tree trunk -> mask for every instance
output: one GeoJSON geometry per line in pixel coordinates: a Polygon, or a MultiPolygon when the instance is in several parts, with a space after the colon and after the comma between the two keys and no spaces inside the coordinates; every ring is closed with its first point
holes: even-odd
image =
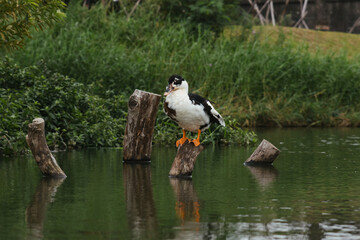
{"type": "Polygon", "coordinates": [[[204,148],[201,144],[197,147],[192,143],[188,142],[187,140],[184,144],[179,146],[178,149],[176,156],[174,160],[170,171],[169,174],[170,177],[191,177],[195,162],[197,157],[204,148]]]}
{"type": "Polygon", "coordinates": [[[152,140],[157,111],[158,111],[158,107],[161,97],[161,95],[151,93],[139,90],[136,89],[130,97],[128,104],[128,111],[127,122],[125,130],[124,138],[123,157],[124,161],[150,161],[152,148],[152,140]]]}
{"type": "Polygon", "coordinates": [[[37,118],[32,121],[29,125],[28,134],[26,138],[27,143],[32,152],[37,164],[44,176],[58,177],[62,178],[67,177],[63,171],[59,166],[56,161],[56,160],[51,153],[48,147],[45,137],[45,121],[41,118],[37,118]]]}
{"type": "Polygon", "coordinates": [[[280,150],[278,149],[273,145],[269,142],[267,140],[263,139],[259,146],[257,148],[250,157],[246,160],[244,164],[247,165],[266,164],[272,164],[273,162],[277,157],[280,153],[280,150]]]}

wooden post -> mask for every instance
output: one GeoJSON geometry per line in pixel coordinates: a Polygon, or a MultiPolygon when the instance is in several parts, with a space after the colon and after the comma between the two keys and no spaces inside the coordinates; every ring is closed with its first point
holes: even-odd
{"type": "Polygon", "coordinates": [[[274,10],[273,1],[271,1],[270,4],[270,10],[272,22],[273,26],[277,25],[276,24],[274,10]]]}
{"type": "Polygon", "coordinates": [[[355,28],[359,26],[360,26],[360,16],[354,23],[352,27],[350,29],[348,33],[352,33],[355,28]]]}
{"type": "Polygon", "coordinates": [[[277,157],[280,153],[280,150],[278,149],[273,145],[269,142],[267,140],[263,139],[259,146],[257,148],[252,154],[245,162],[244,164],[247,165],[266,164],[272,164],[273,162],[277,157]]]}
{"type": "Polygon", "coordinates": [[[123,157],[124,161],[150,161],[152,148],[152,139],[153,135],[156,116],[158,110],[158,106],[161,98],[161,95],[151,93],[139,90],[136,89],[129,99],[128,106],[128,111],[127,122],[124,136],[123,157]]]}
{"type": "Polygon", "coordinates": [[[301,24],[307,29],[309,29],[304,19],[305,19],[306,16],[308,12],[306,11],[308,2],[308,0],[304,0],[304,4],[303,4],[302,0],[300,0],[300,19],[298,21],[294,26],[295,27],[299,27],[300,29],[301,25],[301,24]]]}
{"type": "Polygon", "coordinates": [[[259,19],[262,25],[264,25],[264,22],[266,22],[266,20],[261,13],[261,12],[258,7],[257,3],[254,1],[253,3],[252,0],[248,0],[251,5],[256,12],[257,14],[258,17],[259,15],[259,19]]]}
{"type": "Polygon", "coordinates": [[[194,166],[196,159],[199,154],[204,148],[201,144],[197,147],[192,143],[188,142],[187,140],[184,144],[179,146],[177,152],[176,156],[174,160],[170,171],[169,174],[170,177],[191,177],[194,166]]]}
{"type": "Polygon", "coordinates": [[[45,137],[45,121],[41,118],[35,118],[33,122],[28,125],[29,129],[28,130],[28,134],[26,138],[27,143],[32,152],[37,164],[44,176],[48,176],[55,177],[65,178],[66,176],[62,169],[60,168],[55,159],[51,153],[48,147],[45,137]]]}

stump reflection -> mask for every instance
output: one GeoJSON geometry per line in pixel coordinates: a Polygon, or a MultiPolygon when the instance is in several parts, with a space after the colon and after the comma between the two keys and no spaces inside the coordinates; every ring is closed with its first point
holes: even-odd
{"type": "Polygon", "coordinates": [[[177,217],[181,220],[181,224],[180,229],[183,231],[177,231],[174,239],[198,239],[202,238],[201,230],[200,217],[200,209],[201,205],[195,190],[191,179],[170,178],[170,183],[173,189],[176,202],[175,203],[175,210],[177,217]]]}
{"type": "Polygon", "coordinates": [[[273,166],[271,165],[265,165],[261,166],[246,166],[249,170],[250,172],[256,180],[260,187],[264,190],[271,186],[274,181],[275,181],[279,174],[278,170],[273,166]]]}
{"type": "Polygon", "coordinates": [[[43,239],[43,233],[44,219],[45,221],[47,207],[49,203],[54,202],[57,190],[61,185],[66,178],[43,178],[39,184],[31,201],[25,212],[25,218],[28,229],[28,239],[43,239]]]}
{"type": "Polygon", "coordinates": [[[125,194],[125,198],[128,222],[134,239],[155,239],[157,235],[157,229],[156,214],[151,182],[151,166],[147,164],[123,164],[123,173],[125,194]]]}
{"type": "Polygon", "coordinates": [[[192,183],[192,180],[186,179],[170,178],[170,183],[173,189],[176,201],[175,209],[177,216],[181,219],[183,223],[186,221],[191,221],[200,222],[200,212],[199,214],[200,204],[192,183]]]}

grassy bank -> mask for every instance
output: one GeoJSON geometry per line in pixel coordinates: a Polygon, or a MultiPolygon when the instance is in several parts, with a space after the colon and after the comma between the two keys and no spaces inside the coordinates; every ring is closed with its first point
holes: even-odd
{"type": "MultiPolygon", "coordinates": [[[[329,46],[337,45],[330,42],[322,48],[323,41],[297,42],[299,30],[294,33],[288,33],[286,28],[274,31],[258,28],[254,32],[251,26],[226,31],[218,37],[210,31],[201,29],[194,31],[194,26],[185,21],[174,22],[157,14],[157,5],[144,3],[128,21],[123,14],[108,14],[99,7],[94,7],[90,11],[75,4],[68,7],[66,21],[46,31],[34,33],[33,38],[26,42],[25,47],[11,55],[22,68],[35,65],[41,61],[41,66],[45,65],[49,72],[66,76],[85,87],[84,94],[86,99],[97,98],[99,102],[91,101],[86,104],[97,104],[92,111],[107,105],[105,115],[112,119],[124,119],[123,115],[115,115],[111,113],[120,98],[126,100],[135,88],[161,94],[165,91],[168,77],[174,73],[182,75],[189,83],[191,91],[198,93],[216,102],[215,106],[220,113],[227,118],[230,129],[211,130],[204,137],[205,141],[242,142],[252,142],[253,136],[241,130],[238,126],[360,126],[360,120],[360,57],[353,48],[345,49],[340,46],[335,52],[329,46]]],[[[155,139],[159,142],[173,142],[171,131],[176,127],[163,115],[159,115],[155,139]]],[[[112,146],[121,145],[121,136],[117,136],[118,142],[107,143],[94,138],[88,142],[89,137],[79,137],[81,131],[69,129],[68,134],[76,132],[76,138],[79,145],[112,146]]],[[[95,123],[84,109],[77,121],[88,117],[89,126],[95,123]]],[[[115,111],[126,112],[126,104],[120,104],[115,111]]],[[[46,102],[41,108],[51,107],[53,102],[46,102]]],[[[112,139],[112,131],[103,139],[112,139]]],[[[33,120],[28,117],[20,118],[26,122],[33,120]]],[[[2,95],[10,99],[7,90],[2,95]]],[[[37,98],[42,96],[37,96],[30,101],[38,102],[37,98]]],[[[68,136],[61,131],[57,133],[61,136],[68,136]]],[[[304,36],[308,36],[309,32],[302,30],[304,36]]],[[[121,123],[115,128],[121,132],[121,123]]],[[[38,76],[45,75],[41,68],[38,76]]],[[[20,128],[25,131],[24,123],[20,128]]],[[[7,131],[6,125],[3,131],[7,131]]]]}
{"type": "MultiPolygon", "coordinates": [[[[345,55],[349,59],[359,58],[360,54],[360,34],[351,34],[340,32],[319,31],[313,30],[279,26],[253,26],[251,29],[252,35],[261,41],[261,42],[275,45],[280,42],[294,48],[300,48],[315,55],[317,54],[328,55],[345,55]]],[[[230,26],[225,28],[224,33],[225,37],[230,38],[242,37],[243,27],[239,26],[230,26]]]]}
{"type": "MultiPolygon", "coordinates": [[[[188,22],[173,23],[168,19],[160,19],[152,5],[143,5],[129,22],[123,15],[108,15],[100,8],[94,8],[90,11],[76,6],[70,6],[67,13],[67,21],[45,32],[38,33],[27,43],[25,48],[15,54],[15,59],[25,67],[43,59],[51,70],[74,78],[84,84],[93,84],[95,93],[101,95],[110,89],[116,94],[123,94],[127,97],[136,88],[163,94],[167,78],[174,73],[180,74],[188,80],[191,90],[207,97],[216,102],[218,110],[225,115],[235,117],[242,126],[359,126],[360,122],[359,108],[360,80],[360,59],[355,50],[349,59],[345,49],[340,48],[335,51],[321,51],[321,46],[327,49],[333,44],[320,45],[324,42],[318,39],[319,48],[303,43],[294,44],[300,30],[290,34],[286,28],[276,31],[258,29],[256,35],[251,28],[245,28],[241,31],[234,30],[236,34],[230,37],[228,32],[217,38],[209,31],[190,32],[188,22]]],[[[305,36],[309,35],[308,31],[302,30],[305,36]]],[[[319,35],[334,33],[315,33],[319,35]]],[[[318,42],[310,41],[311,45],[318,42]]]]}

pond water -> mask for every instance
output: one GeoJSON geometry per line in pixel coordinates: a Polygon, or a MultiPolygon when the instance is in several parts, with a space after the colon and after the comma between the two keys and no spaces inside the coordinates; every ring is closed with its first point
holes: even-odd
{"type": "Polygon", "coordinates": [[[0,239],[263,239],[360,239],[360,129],[266,129],[257,131],[260,139],[265,138],[281,149],[281,154],[271,167],[247,167],[242,164],[256,147],[249,148],[208,146],[198,157],[191,180],[172,179],[167,176],[176,153],[176,148],[154,147],[151,164],[122,164],[122,150],[106,149],[92,149],[53,153],[68,177],[64,179],[51,179],[43,178],[32,156],[0,159],[0,239]]]}

